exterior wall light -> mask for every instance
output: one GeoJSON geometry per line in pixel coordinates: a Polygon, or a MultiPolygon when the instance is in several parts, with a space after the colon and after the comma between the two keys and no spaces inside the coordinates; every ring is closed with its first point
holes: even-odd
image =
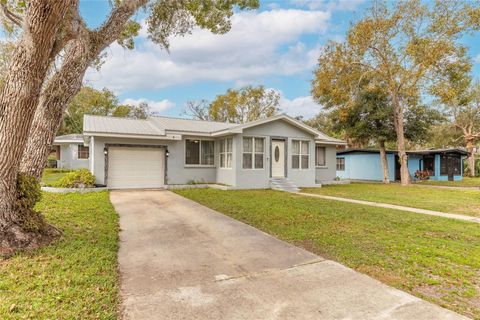
{"type": "Polygon", "coordinates": [[[107,155],[108,153],[108,149],[106,148],[104,148],[104,154],[107,155]]]}
{"type": "Polygon", "coordinates": [[[165,157],[169,157],[169,152],[167,148],[165,155],[167,156],[165,157]]]}

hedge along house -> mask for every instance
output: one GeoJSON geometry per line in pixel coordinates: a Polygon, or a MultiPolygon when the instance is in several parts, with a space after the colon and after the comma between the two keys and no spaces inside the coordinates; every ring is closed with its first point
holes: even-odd
{"type": "Polygon", "coordinates": [[[56,167],[62,169],[74,169],[89,168],[89,147],[84,145],[84,140],[83,135],[79,134],[70,134],[56,137],[52,145],[52,150],[49,156],[54,156],[56,160],[56,167]]]}
{"type": "Polygon", "coordinates": [[[313,186],[324,181],[333,181],[336,175],[335,162],[337,145],[345,145],[343,141],[332,138],[284,114],[243,124],[203,121],[164,117],[150,117],[144,120],[94,116],[86,115],[84,119],[84,137],[90,148],[89,168],[96,178],[96,183],[106,185],[110,188],[158,188],[196,183],[217,183],[240,189],[257,188],[291,188],[313,186]]]}
{"type": "MultiPolygon", "coordinates": [[[[462,180],[463,174],[463,161],[467,154],[466,151],[459,149],[437,149],[433,150],[425,150],[407,151],[408,159],[408,166],[411,177],[415,180],[415,172],[422,171],[428,172],[429,179],[434,180],[453,180],[458,181],[462,180]]],[[[337,153],[337,176],[342,179],[359,180],[383,180],[383,173],[379,150],[363,149],[348,149],[337,153]]],[[[389,171],[389,179],[392,181],[400,180],[400,166],[398,156],[396,151],[387,151],[387,159],[389,171]]]]}

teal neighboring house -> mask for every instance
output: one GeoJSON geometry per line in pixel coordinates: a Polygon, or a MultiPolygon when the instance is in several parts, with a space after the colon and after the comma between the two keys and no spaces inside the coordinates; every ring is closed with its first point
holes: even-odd
{"type": "MultiPolygon", "coordinates": [[[[466,151],[459,149],[436,149],[432,150],[421,150],[407,151],[409,172],[414,181],[417,171],[428,172],[429,180],[441,180],[458,181],[462,180],[463,174],[463,161],[467,155],[466,151]]],[[[336,168],[337,176],[342,179],[357,180],[383,180],[383,173],[380,158],[380,154],[379,150],[369,149],[349,149],[337,152],[336,168]]],[[[387,156],[390,178],[391,181],[400,180],[400,165],[397,151],[387,151],[387,156]]]]}

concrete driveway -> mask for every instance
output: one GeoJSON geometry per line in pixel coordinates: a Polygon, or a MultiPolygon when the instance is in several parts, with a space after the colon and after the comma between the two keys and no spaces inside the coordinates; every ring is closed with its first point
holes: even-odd
{"type": "Polygon", "coordinates": [[[125,319],[336,319],[467,319],[459,315],[390,287],[335,262],[325,259],[272,237],[258,230],[168,191],[111,191],[111,200],[120,216],[120,239],[119,262],[121,281],[122,313],[125,319]]]}

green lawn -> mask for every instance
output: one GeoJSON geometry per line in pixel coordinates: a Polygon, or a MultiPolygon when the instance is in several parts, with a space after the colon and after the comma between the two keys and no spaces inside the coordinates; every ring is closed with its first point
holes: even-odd
{"type": "Polygon", "coordinates": [[[174,190],[177,193],[260,229],[277,237],[344,264],[378,279],[383,282],[468,316],[480,319],[480,229],[478,224],[394,210],[312,198],[270,190],[226,191],[209,189],[174,190]]]}
{"type": "Polygon", "coordinates": [[[54,186],[56,182],[57,182],[62,178],[69,172],[71,172],[71,170],[58,169],[54,169],[48,168],[44,170],[42,178],[42,184],[46,186],[54,186]]]}
{"type": "Polygon", "coordinates": [[[117,257],[118,243],[118,217],[110,203],[107,192],[84,194],[52,194],[44,193],[42,201],[38,205],[38,210],[42,211],[50,222],[65,231],[63,238],[55,244],[30,253],[19,254],[7,260],[0,261],[0,319],[116,319],[118,301],[117,257]]]}
{"type": "Polygon", "coordinates": [[[391,184],[387,185],[379,183],[350,183],[352,184],[334,185],[327,185],[320,188],[306,188],[302,190],[304,192],[362,200],[392,204],[451,213],[455,213],[480,217],[480,190],[457,190],[414,186],[404,187],[399,184],[391,184]]]}
{"type": "Polygon", "coordinates": [[[472,178],[468,177],[463,177],[462,181],[444,181],[428,180],[415,182],[418,184],[430,185],[439,186],[462,187],[479,187],[480,189],[480,177],[476,177],[472,178]]]}

